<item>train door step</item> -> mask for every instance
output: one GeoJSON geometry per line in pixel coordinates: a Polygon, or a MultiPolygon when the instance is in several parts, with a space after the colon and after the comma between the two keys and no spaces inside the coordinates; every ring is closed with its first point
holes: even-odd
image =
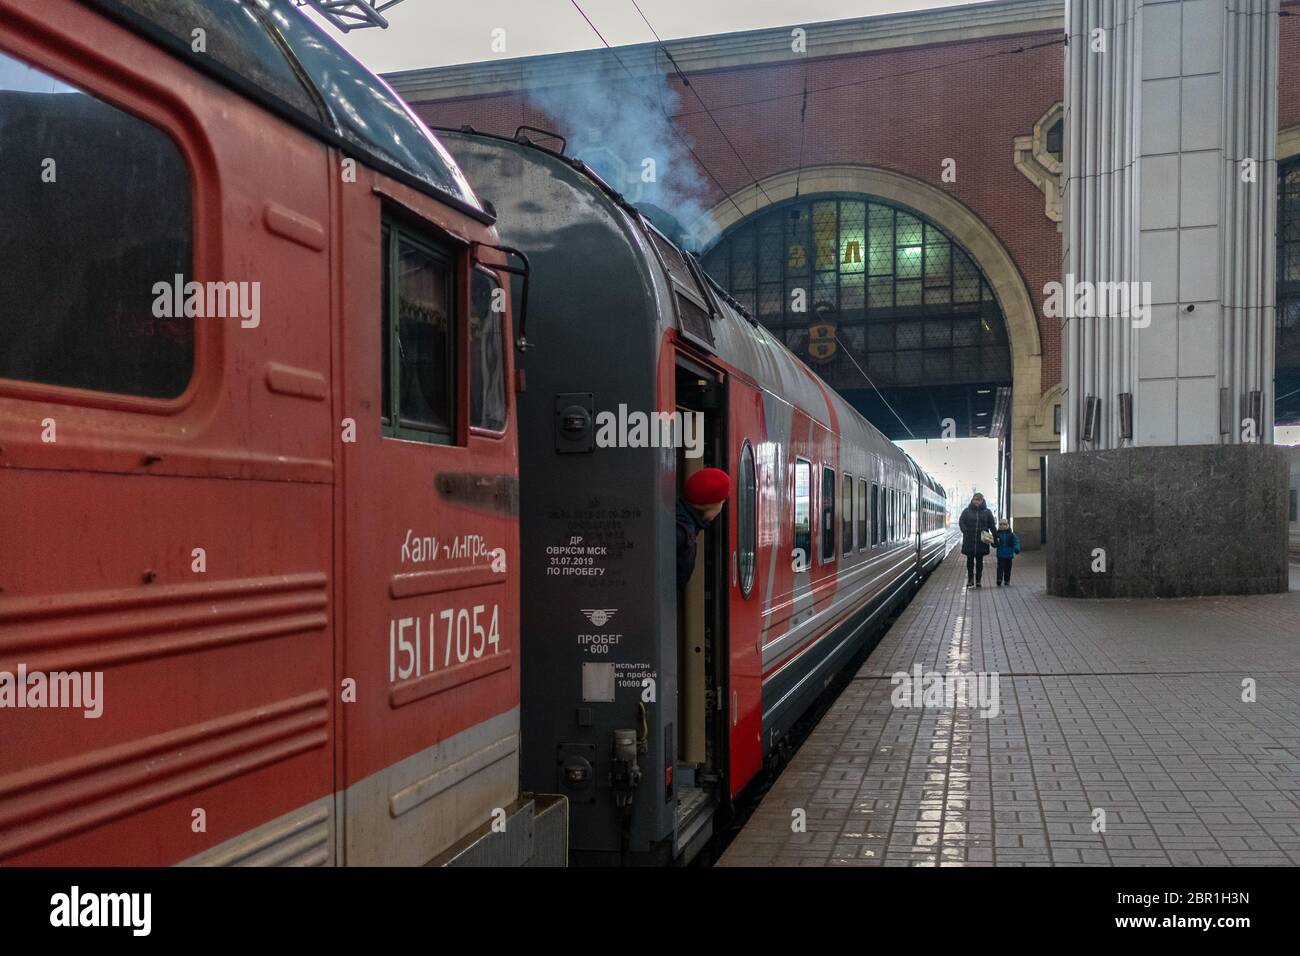
{"type": "Polygon", "coordinates": [[[682,786],[677,789],[676,804],[676,824],[674,840],[674,857],[687,863],[712,835],[714,800],[710,791],[700,787],[682,786]]]}

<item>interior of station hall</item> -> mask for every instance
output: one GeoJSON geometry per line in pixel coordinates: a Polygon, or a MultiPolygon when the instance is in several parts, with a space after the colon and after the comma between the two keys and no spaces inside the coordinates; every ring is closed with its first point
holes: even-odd
{"type": "MultiPolygon", "coordinates": [[[[462,127],[509,136],[528,126],[563,134],[567,154],[586,161],[663,229],[699,252],[707,271],[893,440],[993,438],[997,513],[1010,516],[1026,548],[1041,544],[1044,459],[1061,451],[1062,320],[1044,313],[1051,283],[1062,281],[1062,143],[1064,38],[1063,0],[997,0],[985,3],[576,52],[399,71],[386,77],[431,127],[462,127]]],[[[1287,2],[1280,22],[1275,420],[1279,444],[1287,441],[1300,419],[1300,4],[1287,2]]]]}

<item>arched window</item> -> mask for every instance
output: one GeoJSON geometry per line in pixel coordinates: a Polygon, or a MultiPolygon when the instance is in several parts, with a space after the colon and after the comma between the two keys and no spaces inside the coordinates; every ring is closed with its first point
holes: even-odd
{"type": "Polygon", "coordinates": [[[817,195],[779,204],[748,218],[723,235],[702,260],[710,274],[795,353],[820,367],[823,377],[835,387],[861,387],[863,378],[851,363],[856,359],[879,387],[1011,381],[1010,355],[1004,318],[992,290],[972,258],[941,228],[910,210],[863,196],[817,195]]]}

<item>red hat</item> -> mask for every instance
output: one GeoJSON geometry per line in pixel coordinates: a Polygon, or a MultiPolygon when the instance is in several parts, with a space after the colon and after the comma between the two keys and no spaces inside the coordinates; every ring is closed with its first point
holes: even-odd
{"type": "Polygon", "coordinates": [[[684,487],[684,497],[688,503],[701,507],[706,507],[727,500],[730,490],[730,479],[725,471],[715,468],[704,468],[691,475],[686,481],[684,487]]]}

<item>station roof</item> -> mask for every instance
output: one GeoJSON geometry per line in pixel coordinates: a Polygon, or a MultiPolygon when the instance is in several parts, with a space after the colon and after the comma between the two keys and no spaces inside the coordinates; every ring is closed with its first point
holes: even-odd
{"type": "Polygon", "coordinates": [[[847,55],[914,46],[1064,30],[1064,0],[989,0],[975,3],[813,23],[794,23],[775,27],[615,47],[620,62],[613,62],[604,48],[500,59],[385,73],[385,79],[404,97],[414,102],[449,99],[571,83],[578,72],[585,76],[607,72],[620,79],[624,68],[636,75],[672,69],[657,52],[666,48],[675,64],[688,73],[802,60],[805,54],[792,51],[791,31],[798,26],[807,31],[807,56],[821,57],[847,55]]]}

